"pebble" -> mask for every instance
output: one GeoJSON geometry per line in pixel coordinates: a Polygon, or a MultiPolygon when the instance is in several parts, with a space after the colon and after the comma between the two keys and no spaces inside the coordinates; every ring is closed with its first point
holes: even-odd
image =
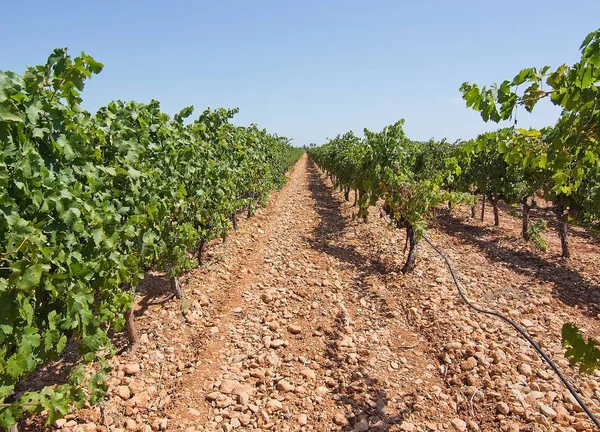
{"type": "Polygon", "coordinates": [[[305,414],[303,413],[298,416],[298,418],[297,423],[301,426],[305,426],[308,422],[308,416],[305,414]]]}
{"type": "Polygon", "coordinates": [[[554,409],[549,406],[542,403],[540,403],[539,406],[540,412],[548,417],[552,418],[556,418],[557,417],[557,413],[554,409]]]}
{"type": "Polygon", "coordinates": [[[136,375],[140,370],[140,365],[138,364],[126,364],[123,368],[124,373],[128,375],[136,375]]]}
{"type": "Polygon", "coordinates": [[[304,368],[303,370],[302,368],[301,374],[305,379],[309,380],[313,380],[316,378],[316,374],[315,371],[309,368],[304,368]]]}
{"type": "Polygon", "coordinates": [[[285,380],[282,380],[277,383],[277,389],[284,392],[292,392],[295,390],[295,386],[285,380]]]}
{"type": "Polygon", "coordinates": [[[280,339],[276,339],[272,341],[271,340],[269,347],[272,348],[276,349],[286,344],[286,343],[284,340],[280,339]]]}
{"type": "Polygon", "coordinates": [[[274,411],[283,409],[283,405],[279,400],[275,399],[270,399],[267,403],[267,407],[274,411]]]}
{"type": "Polygon", "coordinates": [[[294,324],[290,324],[287,328],[290,333],[294,334],[298,334],[302,333],[302,328],[300,325],[294,324]]]}
{"type": "Polygon", "coordinates": [[[455,418],[451,420],[451,423],[456,430],[460,432],[463,432],[467,430],[467,424],[464,420],[457,418],[455,418]]]}
{"type": "Polygon", "coordinates": [[[233,380],[223,380],[220,385],[219,388],[220,392],[226,394],[232,394],[236,389],[240,387],[240,385],[239,381],[233,380]]]}
{"type": "Polygon", "coordinates": [[[128,386],[121,385],[116,388],[116,391],[119,396],[120,397],[124,400],[128,400],[131,396],[131,392],[128,386]]]}
{"type": "Polygon", "coordinates": [[[134,431],[137,429],[137,425],[136,421],[130,418],[129,418],[125,420],[125,426],[126,430],[129,430],[134,431]]]}
{"type": "Polygon", "coordinates": [[[415,424],[408,421],[403,421],[400,426],[400,430],[406,432],[411,432],[416,431],[416,428],[415,424]]]}
{"type": "Polygon", "coordinates": [[[446,344],[445,348],[449,351],[454,351],[462,348],[462,343],[460,342],[450,342],[446,344]]]}
{"type": "Polygon", "coordinates": [[[474,369],[477,365],[477,360],[473,357],[469,357],[469,358],[461,363],[461,369],[464,371],[470,371],[474,369]]]}
{"type": "Polygon", "coordinates": [[[533,375],[533,373],[530,365],[526,363],[520,363],[517,368],[518,371],[525,376],[527,376],[528,377],[533,375]]]}
{"type": "Polygon", "coordinates": [[[53,422],[52,425],[55,428],[59,429],[63,427],[67,421],[66,419],[62,418],[63,419],[58,419],[53,422]]]}
{"type": "Polygon", "coordinates": [[[336,425],[340,426],[344,426],[348,425],[348,420],[344,414],[339,412],[334,415],[333,421],[336,425]]]}
{"type": "Polygon", "coordinates": [[[499,413],[504,415],[508,415],[510,411],[510,409],[507,403],[503,402],[499,402],[496,407],[499,413]]]}
{"type": "Polygon", "coordinates": [[[369,430],[369,426],[367,422],[363,421],[358,421],[354,426],[354,431],[359,432],[365,432],[369,430]]]}

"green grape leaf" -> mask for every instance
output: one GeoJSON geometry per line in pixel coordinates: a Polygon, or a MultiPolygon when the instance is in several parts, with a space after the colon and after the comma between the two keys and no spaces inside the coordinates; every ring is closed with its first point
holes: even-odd
{"type": "Polygon", "coordinates": [[[18,281],[17,286],[21,289],[25,290],[36,287],[40,284],[41,277],[45,266],[41,264],[35,264],[35,265],[28,267],[18,281]]]}
{"type": "Polygon", "coordinates": [[[586,374],[591,374],[594,370],[600,366],[600,351],[595,341],[590,338],[586,343],[577,326],[572,323],[568,322],[563,325],[562,332],[562,345],[566,349],[565,356],[573,367],[578,367],[580,372],[586,374]]]}

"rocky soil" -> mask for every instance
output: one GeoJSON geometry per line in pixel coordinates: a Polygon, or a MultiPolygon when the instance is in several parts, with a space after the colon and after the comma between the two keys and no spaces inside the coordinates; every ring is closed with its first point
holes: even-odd
{"type": "MultiPolygon", "coordinates": [[[[124,352],[111,360],[114,366],[106,403],[76,412],[50,427],[65,431],[465,431],[592,431],[592,424],[559,381],[531,347],[513,329],[497,319],[475,313],[460,300],[443,261],[424,242],[420,246],[417,268],[411,276],[398,273],[403,261],[404,233],[390,231],[374,207],[367,224],[351,218],[355,209],[332,186],[305,156],[290,175],[290,181],[255,217],[244,221],[225,243],[211,243],[206,264],[182,279],[187,295],[183,301],[169,298],[169,281],[161,275],[149,275],[140,290],[135,307],[141,338],[136,352],[124,352]]],[[[568,375],[594,412],[600,416],[600,373],[580,377],[565,361],[560,343],[561,324],[572,320],[589,336],[600,337],[600,241],[576,228],[572,236],[573,258],[567,263],[558,258],[559,245],[552,229],[545,234],[550,250],[541,253],[518,238],[520,220],[502,213],[502,228],[492,228],[491,213],[483,223],[469,218],[467,208],[440,209],[428,236],[447,254],[470,298],[482,306],[502,312],[521,323],[568,375]]],[[[21,430],[46,430],[34,417],[21,430]]]]}

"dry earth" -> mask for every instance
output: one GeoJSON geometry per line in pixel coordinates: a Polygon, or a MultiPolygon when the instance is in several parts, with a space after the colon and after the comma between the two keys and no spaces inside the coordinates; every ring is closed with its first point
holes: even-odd
{"type": "MultiPolygon", "coordinates": [[[[533,349],[513,329],[498,320],[472,312],[459,298],[441,259],[422,242],[413,275],[398,274],[403,260],[403,233],[389,231],[374,207],[368,224],[352,219],[353,209],[305,156],[290,174],[290,181],[254,218],[240,222],[240,228],[223,243],[211,243],[206,264],[182,279],[188,296],[183,300],[169,299],[169,282],[159,274],[146,278],[135,305],[141,340],[135,353],[124,352],[111,360],[115,366],[105,404],[74,413],[50,428],[68,431],[243,431],[472,431],[592,431],[592,424],[533,349]]],[[[501,228],[492,228],[491,211],[484,223],[468,218],[469,209],[459,208],[440,211],[429,236],[449,257],[470,298],[479,304],[503,312],[523,325],[561,366],[596,414],[600,415],[600,373],[587,377],[580,376],[566,363],[560,343],[560,328],[565,321],[575,321],[587,335],[600,337],[600,247],[597,239],[576,228],[572,234],[573,258],[567,263],[558,258],[559,245],[552,229],[545,234],[550,250],[541,253],[518,238],[520,221],[502,212],[501,228]]],[[[23,430],[43,430],[35,420],[23,425],[23,430]]]]}

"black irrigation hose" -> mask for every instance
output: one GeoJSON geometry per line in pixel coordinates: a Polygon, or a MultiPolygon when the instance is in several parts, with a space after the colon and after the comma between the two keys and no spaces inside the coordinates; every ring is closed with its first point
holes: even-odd
{"type": "Polygon", "coordinates": [[[554,371],[573,396],[595,425],[600,429],[600,420],[593,414],[574,388],[561,372],[559,368],[533,339],[526,331],[509,318],[497,312],[482,309],[472,304],[464,294],[457,280],[452,267],[447,257],[425,236],[421,237],[440,255],[447,265],[460,296],[466,304],[477,312],[494,316],[503,320],[509,324],[519,332],[535,349],[554,371]]]}

